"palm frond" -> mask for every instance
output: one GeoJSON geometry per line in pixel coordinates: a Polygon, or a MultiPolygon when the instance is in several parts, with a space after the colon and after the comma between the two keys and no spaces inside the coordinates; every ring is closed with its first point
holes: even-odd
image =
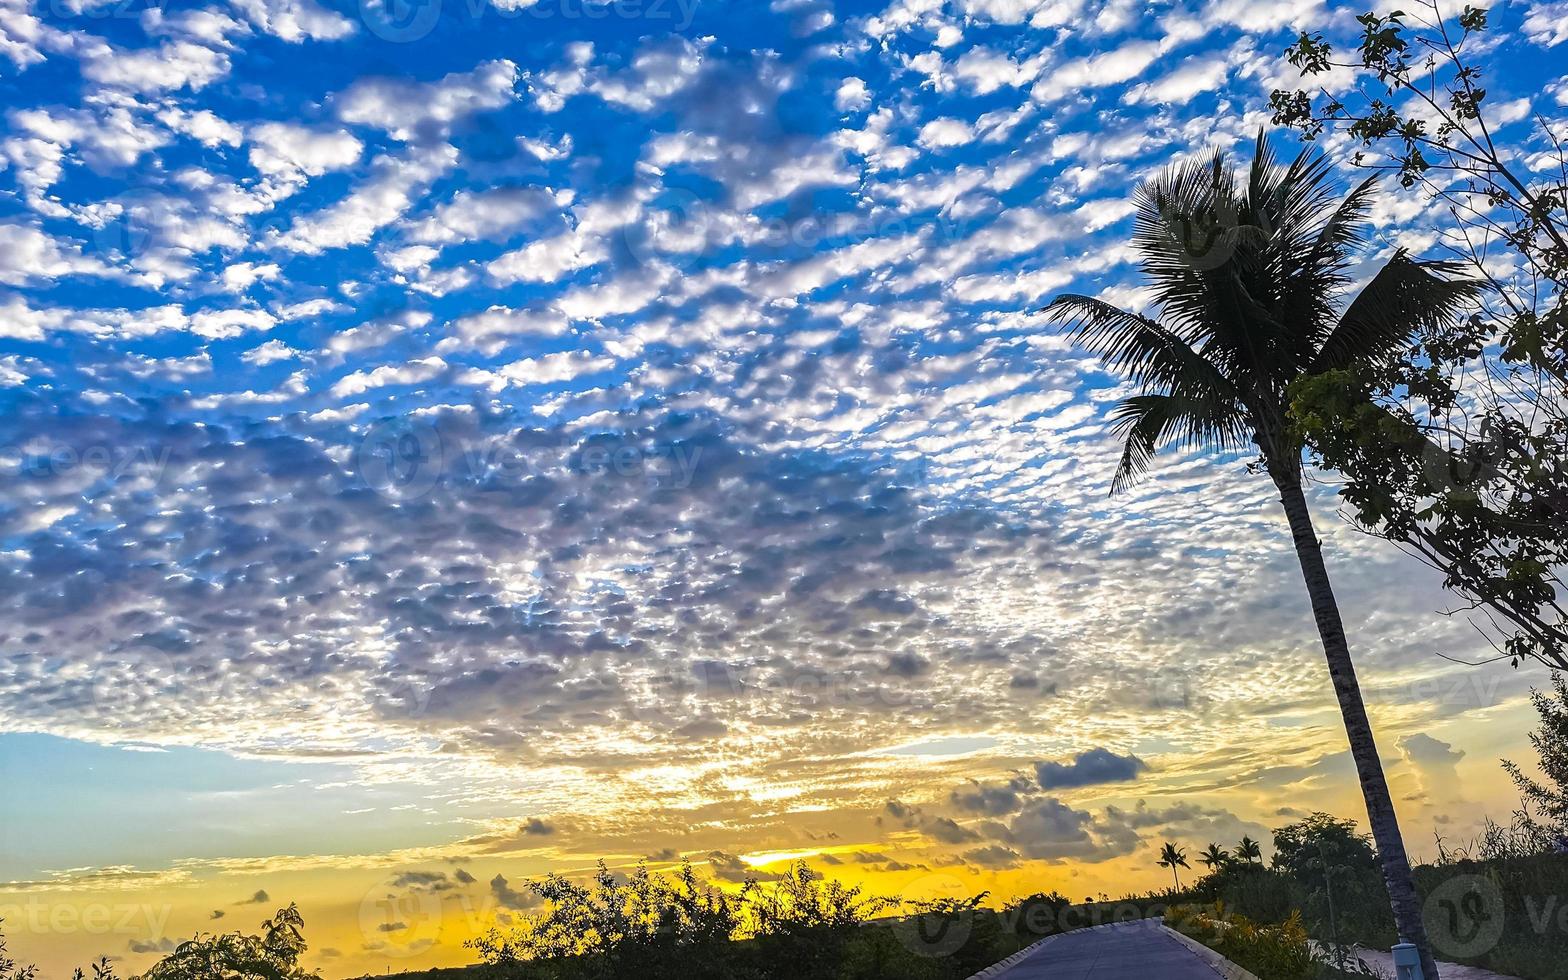
{"type": "Polygon", "coordinates": [[[1113,496],[1133,485],[1146,471],[1160,445],[1173,436],[1181,446],[1201,445],[1218,451],[1233,451],[1246,446],[1251,434],[1244,411],[1235,401],[1216,392],[1190,389],[1173,393],[1136,395],[1123,400],[1112,411],[1111,420],[1114,431],[1126,441],[1110,491],[1113,496]]]}
{"type": "Polygon", "coordinates": [[[1183,383],[1205,386],[1214,390],[1233,393],[1234,388],[1215,366],[1184,339],[1150,318],[1126,311],[1098,299],[1076,294],[1068,294],[1056,298],[1043,309],[1051,318],[1068,325],[1073,339],[1086,349],[1100,356],[1109,368],[1143,387],[1170,388],[1183,383]]]}
{"type": "Polygon", "coordinates": [[[1358,361],[1380,362],[1400,352],[1418,331],[1456,324],[1488,289],[1483,281],[1457,277],[1462,268],[1458,263],[1414,260],[1400,249],[1351,303],[1312,359],[1309,369],[1312,373],[1346,367],[1358,361]]]}

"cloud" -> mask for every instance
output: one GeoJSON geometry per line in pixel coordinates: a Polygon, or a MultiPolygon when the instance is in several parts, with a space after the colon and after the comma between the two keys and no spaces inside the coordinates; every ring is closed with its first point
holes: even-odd
{"type": "Polygon", "coordinates": [[[1087,811],[1077,810],[1052,797],[1044,797],[1029,801],[1007,824],[1006,842],[1025,857],[1055,862],[1071,859],[1094,863],[1133,853],[1139,842],[1136,835],[1125,833],[1113,825],[1102,825],[1087,811]]]}
{"type": "Polygon", "coordinates": [[[1034,764],[1039,787],[1048,790],[1074,788],[1100,784],[1133,781],[1149,767],[1141,760],[1131,755],[1121,756],[1102,748],[1096,748],[1078,754],[1071,763],[1044,761],[1034,764]]]}
{"type": "Polygon", "coordinates": [[[533,891],[520,892],[513,889],[509,884],[508,879],[498,873],[490,882],[491,894],[500,907],[513,910],[528,910],[539,906],[542,901],[533,891]]]}
{"type": "Polygon", "coordinates": [[[865,108],[870,102],[870,96],[864,80],[857,77],[849,77],[842,81],[835,93],[834,102],[836,108],[841,112],[852,112],[865,108]]]}
{"type": "Polygon", "coordinates": [[[485,61],[469,72],[453,72],[434,82],[422,83],[400,78],[378,77],[361,79],[331,99],[339,119],[347,123],[381,130],[400,142],[440,142],[450,134],[454,124],[470,116],[505,106],[515,98],[514,86],[518,76],[517,66],[508,59],[485,61]]]}
{"type": "Polygon", "coordinates": [[[170,938],[164,937],[159,939],[149,940],[130,940],[128,947],[129,951],[135,953],[170,953],[176,949],[177,943],[170,938]]]}
{"type": "Polygon", "coordinates": [[[347,131],[315,129],[293,123],[269,122],[256,125],[247,131],[246,139],[249,143],[248,158],[250,165],[263,174],[303,183],[305,177],[317,177],[331,171],[346,169],[359,161],[363,148],[362,142],[347,131]]]}
{"type": "Polygon", "coordinates": [[[974,781],[953,791],[950,795],[950,802],[959,809],[967,812],[991,816],[1000,816],[1015,812],[1021,805],[1021,794],[1029,789],[1027,782],[1016,780],[998,785],[987,785],[974,781]]]}
{"type": "Polygon", "coordinates": [[[921,127],[917,140],[920,145],[929,149],[943,149],[962,145],[973,139],[973,131],[970,125],[959,119],[950,117],[945,117],[930,121],[921,127]]]}
{"type": "Polygon", "coordinates": [[[355,25],[351,20],[310,0],[230,0],[235,8],[244,14],[257,29],[292,43],[299,43],[307,40],[338,40],[355,32],[355,25]]]}
{"type": "Polygon", "coordinates": [[[0,221],[0,283],[16,286],[74,275],[117,278],[122,275],[98,258],[84,253],[80,244],[60,240],[29,224],[0,221]]]}
{"type": "Polygon", "coordinates": [[[401,156],[383,155],[372,162],[370,176],[339,201],[313,213],[298,216],[287,230],[272,236],[268,244],[283,251],[315,255],[331,250],[368,243],[379,230],[400,218],[429,185],[456,162],[458,152],[450,145],[439,145],[413,148],[401,156]]]}
{"type": "Polygon", "coordinates": [[[258,890],[250,897],[234,904],[240,905],[263,904],[271,901],[270,896],[266,890],[258,890]]]}

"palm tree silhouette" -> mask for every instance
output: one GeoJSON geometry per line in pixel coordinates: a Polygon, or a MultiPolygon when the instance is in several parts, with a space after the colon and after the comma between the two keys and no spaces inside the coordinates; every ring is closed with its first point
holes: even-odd
{"type": "Polygon", "coordinates": [[[1249,863],[1256,863],[1261,864],[1261,849],[1259,843],[1248,836],[1244,836],[1238,844],[1236,855],[1239,859],[1249,863]]]}
{"type": "Polygon", "coordinates": [[[1160,856],[1157,862],[1158,866],[1171,868],[1177,891],[1181,889],[1177,867],[1190,868],[1186,856],[1186,851],[1169,842],[1165,842],[1161,850],[1160,856]]]}
{"type": "Polygon", "coordinates": [[[1217,843],[1211,843],[1200,855],[1198,860],[1208,868],[1211,872],[1217,870],[1230,862],[1232,856],[1217,843]]]}
{"type": "Polygon", "coordinates": [[[1303,446],[1287,424],[1288,386],[1301,377],[1395,357],[1415,331],[1455,323],[1483,290],[1478,283],[1453,278],[1454,264],[1418,261],[1399,250],[1336,316],[1338,302],[1352,284],[1351,267],[1365,241],[1373,180],[1364,181],[1338,203],[1324,157],[1304,151],[1287,166],[1279,164],[1261,131],[1247,173],[1229,172],[1224,154],[1169,168],[1138,189],[1134,247],[1159,312],[1158,321],[1083,295],[1059,296],[1046,309],[1056,320],[1069,324],[1076,340],[1143,389],[1117,406],[1112,419],[1126,441],[1111,493],[1121,491],[1145,471],[1157,449],[1168,440],[1227,453],[1255,447],[1280,494],[1340,707],[1399,933],[1419,948],[1424,975],[1438,977],[1429,950],[1403,841],[1332,588],[1303,490],[1303,446]]]}

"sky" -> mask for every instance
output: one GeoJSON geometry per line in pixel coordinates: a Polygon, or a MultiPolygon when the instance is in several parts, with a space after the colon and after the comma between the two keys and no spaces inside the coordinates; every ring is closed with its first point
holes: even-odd
{"type": "MultiPolygon", "coordinates": [[[[102,953],[134,971],[197,930],[247,928],[291,900],[305,913],[310,965],[337,976],[471,962],[462,940],[530,910],[529,876],[689,861],[721,883],[777,874],[791,859],[870,889],[919,897],[1059,889],[1074,898],[1160,886],[1159,843],[1232,844],[1319,809],[1362,817],[1341,728],[1278,502],[1242,460],[1170,450],[1143,485],[1108,498],[1117,452],[1106,409],[1128,391],[1037,312],[1065,289],[1143,305],[1128,241],[1131,188],[1169,161],[1214,145],[1246,154],[1274,87],[1294,82],[1279,52],[1301,27],[1350,37],[1359,7],[1289,2],[678,0],[202,0],[0,0],[0,912],[13,954],[56,977],[102,953]]],[[[1418,857],[1512,809],[1499,757],[1528,761],[1530,669],[1458,667],[1492,652],[1424,567],[1341,522],[1328,476],[1311,491],[1408,842],[1418,857]]],[[[1488,87],[1500,133],[1527,146],[1528,119],[1568,105],[1568,3],[1527,0],[1494,8],[1488,87]]],[[[1429,253],[1444,218],[1419,196],[1387,188],[1368,264],[1400,247],[1429,253]]]]}

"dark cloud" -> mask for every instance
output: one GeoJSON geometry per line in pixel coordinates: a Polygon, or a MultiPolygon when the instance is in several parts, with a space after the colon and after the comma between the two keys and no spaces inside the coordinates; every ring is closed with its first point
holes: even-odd
{"type": "Polygon", "coordinates": [[[963,852],[962,856],[963,860],[969,863],[989,868],[1009,868],[1017,866],[1021,860],[1021,856],[1015,851],[1007,847],[999,845],[990,845],[963,852]]]}
{"type": "Polygon", "coordinates": [[[391,880],[391,888],[405,888],[416,891],[436,892],[449,890],[454,887],[454,882],[443,872],[411,871],[401,873],[391,880]]]}
{"type": "Polygon", "coordinates": [[[128,947],[130,952],[137,953],[166,953],[173,952],[178,944],[173,940],[165,937],[154,940],[131,940],[128,947]]]}
{"type": "Polygon", "coordinates": [[[491,894],[502,908],[514,910],[525,910],[537,907],[541,904],[541,899],[531,890],[520,892],[513,889],[509,884],[508,879],[498,873],[490,882],[491,894]]]}
{"type": "Polygon", "coordinates": [[[1021,805],[1020,793],[1028,790],[1027,784],[1021,785],[1017,781],[1000,784],[989,785],[970,780],[968,784],[952,791],[950,801],[955,807],[966,812],[990,816],[1001,816],[1016,811],[1021,805]]]}
{"type": "Polygon", "coordinates": [[[236,700],[265,697],[307,726],[312,704],[367,715],[392,731],[438,731],[459,750],[538,755],[558,740],[527,737],[541,732],[645,731],[650,753],[674,739],[719,740],[743,721],[887,715],[917,707],[931,717],[970,720],[996,709],[993,700],[954,681],[997,656],[989,641],[938,611],[954,576],[968,563],[1041,549],[1050,535],[983,509],[955,508],[913,489],[899,467],[812,451],[761,451],[755,433],[706,413],[638,410],[604,425],[543,427],[515,412],[449,409],[383,424],[427,447],[428,481],[407,492],[364,468],[380,436],[293,418],[231,425],[177,421],[164,410],[127,418],[63,416],[37,400],[0,420],[0,443],[22,431],[44,444],[124,446],[128,458],[114,479],[44,466],[0,494],[0,575],[1,644],[15,668],[0,695],[19,715],[71,715],[78,723],[154,730],[199,718],[233,734],[236,700]],[[62,521],[42,531],[23,532],[23,513],[84,504],[115,516],[110,524],[62,521]],[[48,667],[53,656],[79,654],[100,667],[69,680],[48,667]],[[369,631],[386,643],[385,654],[364,656],[349,639],[369,631]],[[644,571],[611,589],[595,584],[631,562],[644,571]],[[532,563],[525,589],[497,570],[532,563]],[[176,486],[178,504],[149,503],[176,486]]]}
{"type": "Polygon", "coordinates": [[[764,882],[781,880],[782,876],[778,874],[767,872],[749,865],[736,855],[725,851],[716,850],[709,853],[707,859],[712,869],[713,877],[719,880],[734,883],[742,883],[749,880],[764,882]]]}
{"type": "Polygon", "coordinates": [[[1148,768],[1142,760],[1132,755],[1121,756],[1102,748],[1096,748],[1078,754],[1070,764],[1044,761],[1034,764],[1039,786],[1046,790],[1064,789],[1109,783],[1133,781],[1148,768]]]}

